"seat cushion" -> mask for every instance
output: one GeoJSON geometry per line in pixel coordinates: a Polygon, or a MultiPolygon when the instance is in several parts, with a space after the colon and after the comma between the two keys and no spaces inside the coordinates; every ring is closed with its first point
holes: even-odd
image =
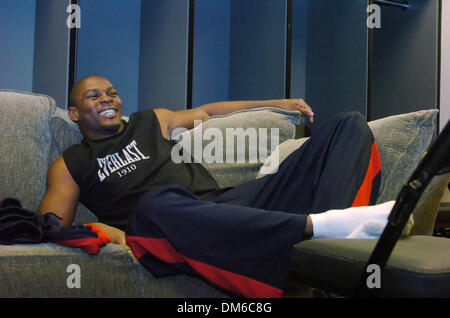
{"type": "MultiPolygon", "coordinates": [[[[381,288],[375,290],[375,295],[386,297],[450,297],[450,239],[427,236],[411,236],[398,241],[384,269],[381,273],[381,288]]],[[[368,239],[314,239],[298,243],[293,250],[291,271],[294,278],[315,287],[331,291],[346,296],[352,296],[355,288],[359,283],[362,271],[378,240],[368,239]]]]}
{"type": "Polygon", "coordinates": [[[0,246],[0,277],[2,277],[2,285],[0,289],[0,297],[137,297],[138,293],[133,266],[133,260],[126,248],[122,246],[110,244],[103,247],[98,255],[90,255],[79,249],[71,248],[49,243],[40,244],[18,244],[7,246],[0,246]],[[75,272],[67,267],[72,264],[78,265],[80,272],[80,288],[68,288],[67,281],[72,281],[69,276],[75,272]]]}
{"type": "Polygon", "coordinates": [[[117,298],[127,297],[178,298],[193,297],[197,298],[210,297],[229,297],[223,292],[201,279],[184,275],[169,276],[157,279],[136,260],[128,247],[112,244],[105,245],[97,255],[89,255],[80,249],[61,246],[53,243],[43,243],[39,244],[30,244],[0,245],[0,275],[1,279],[0,298],[14,298],[63,297],[67,298],[82,297],[110,297],[117,298]],[[80,288],[68,288],[75,282],[74,277],[75,272],[69,265],[79,265],[80,288]]]}

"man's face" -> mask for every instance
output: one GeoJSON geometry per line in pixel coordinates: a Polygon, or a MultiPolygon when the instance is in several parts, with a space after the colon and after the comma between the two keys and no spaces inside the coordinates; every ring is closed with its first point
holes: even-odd
{"type": "Polygon", "coordinates": [[[121,119],[122,113],[122,102],[117,91],[109,81],[101,77],[91,77],[81,82],[76,89],[75,94],[76,106],[69,107],[69,115],[72,120],[77,122],[83,135],[89,139],[97,139],[113,135],[118,132],[123,128],[121,119]]]}

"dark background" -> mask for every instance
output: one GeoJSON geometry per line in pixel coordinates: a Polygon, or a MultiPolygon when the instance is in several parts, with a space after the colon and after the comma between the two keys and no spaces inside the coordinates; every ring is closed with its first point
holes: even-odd
{"type": "Polygon", "coordinates": [[[128,115],[137,110],[158,107],[177,109],[189,108],[216,101],[258,99],[303,98],[313,107],[319,123],[337,112],[352,110],[359,111],[372,120],[390,115],[439,107],[440,25],[440,0],[409,0],[409,9],[381,5],[381,29],[369,30],[366,25],[368,0],[360,0],[95,0],[0,0],[0,88],[30,91],[47,94],[55,98],[59,107],[66,108],[68,92],[73,82],[88,74],[99,74],[108,78],[118,89],[124,103],[124,114],[128,115]],[[79,4],[81,9],[81,28],[69,30],[66,25],[68,14],[65,9],[71,2],[79,4]]]}

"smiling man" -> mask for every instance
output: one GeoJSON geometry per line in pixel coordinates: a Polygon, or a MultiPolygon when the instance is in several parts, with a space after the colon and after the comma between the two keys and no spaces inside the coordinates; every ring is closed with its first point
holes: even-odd
{"type": "Polygon", "coordinates": [[[382,231],[394,202],[373,206],[378,194],[381,165],[374,137],[362,116],[353,112],[338,115],[321,125],[309,140],[282,162],[277,173],[231,188],[222,189],[201,163],[172,162],[171,153],[174,142],[169,140],[170,131],[180,127],[191,129],[195,120],[202,120],[214,115],[223,115],[239,110],[268,106],[289,110],[296,110],[313,122],[314,113],[303,99],[291,99],[260,101],[237,101],[210,103],[194,109],[176,111],[160,108],[133,113],[127,122],[122,119],[122,103],[117,90],[106,78],[94,75],[81,79],[70,93],[69,119],[77,123],[84,138],[81,144],[71,146],[49,168],[47,180],[47,190],[39,209],[42,214],[52,212],[61,217],[63,226],[72,225],[78,201],[82,203],[98,217],[99,223],[95,224],[110,236],[111,243],[129,245],[136,257],[157,277],[179,273],[198,274],[227,290],[249,297],[278,297],[282,295],[288,276],[290,255],[293,245],[302,240],[313,237],[337,237],[341,238],[378,237],[382,231]]]}
{"type": "Polygon", "coordinates": [[[119,132],[123,129],[123,124],[121,119],[122,113],[122,102],[115,87],[107,80],[96,76],[88,76],[77,83],[73,88],[70,95],[70,99],[69,116],[71,120],[78,123],[79,128],[86,139],[95,140],[104,138],[119,132]],[[108,98],[103,100],[99,103],[100,99],[105,93],[108,98]]]}

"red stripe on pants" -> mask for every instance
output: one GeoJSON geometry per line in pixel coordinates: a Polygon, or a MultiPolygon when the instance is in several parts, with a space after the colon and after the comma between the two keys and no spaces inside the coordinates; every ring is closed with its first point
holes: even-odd
{"type": "Polygon", "coordinates": [[[127,244],[131,249],[136,258],[140,259],[144,254],[148,252],[162,261],[169,263],[177,263],[186,262],[195,270],[204,277],[218,286],[246,297],[255,298],[278,298],[283,296],[282,290],[256,280],[245,276],[227,271],[220,268],[197,261],[187,257],[178,252],[166,239],[160,239],[135,236],[126,236],[127,244]]]}
{"type": "Polygon", "coordinates": [[[374,179],[381,170],[381,162],[377,145],[375,141],[372,145],[370,161],[366,173],[365,177],[352,204],[352,207],[361,206],[368,206],[370,203],[372,188],[372,184],[374,179]]]}

